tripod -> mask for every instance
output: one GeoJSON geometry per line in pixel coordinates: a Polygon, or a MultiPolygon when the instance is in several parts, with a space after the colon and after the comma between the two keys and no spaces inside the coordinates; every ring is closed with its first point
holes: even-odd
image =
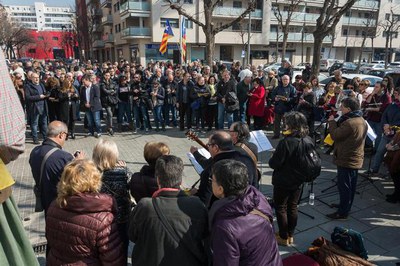
{"type": "MultiPolygon", "coordinates": [[[[300,196],[297,204],[299,206],[302,200],[310,198],[308,197],[310,196],[302,198],[304,190],[305,183],[303,183],[301,190],[300,196]]],[[[303,214],[303,215],[307,216],[312,219],[315,219],[315,217],[311,215],[300,210],[298,210],[298,212],[303,214]]],[[[315,182],[311,182],[311,188],[309,192],[309,196],[311,192],[312,194],[313,192],[313,183],[315,182]]]]}

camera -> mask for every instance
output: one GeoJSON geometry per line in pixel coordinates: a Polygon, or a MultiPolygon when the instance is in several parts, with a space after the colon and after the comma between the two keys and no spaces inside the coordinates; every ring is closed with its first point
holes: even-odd
{"type": "Polygon", "coordinates": [[[79,150],[78,150],[74,152],[73,156],[76,158],[78,156],[80,156],[78,155],[82,152],[79,150]]]}

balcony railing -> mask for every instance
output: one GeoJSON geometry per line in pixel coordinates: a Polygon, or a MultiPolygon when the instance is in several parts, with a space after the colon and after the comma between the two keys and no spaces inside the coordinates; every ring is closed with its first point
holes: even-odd
{"type": "Polygon", "coordinates": [[[151,29],[149,28],[131,27],[129,27],[121,31],[122,37],[151,37],[151,29]]]}
{"type": "Polygon", "coordinates": [[[367,0],[360,0],[356,2],[355,2],[352,8],[352,9],[357,8],[377,9],[379,9],[379,1],[367,0]]]}
{"type": "MultiPolygon", "coordinates": [[[[224,7],[216,7],[213,12],[213,15],[216,16],[235,16],[235,17],[240,15],[247,9],[243,8],[224,7]]],[[[254,18],[263,18],[263,13],[261,9],[256,9],[252,12],[251,13],[251,17],[254,18]]]]}
{"type": "MultiPolygon", "coordinates": [[[[291,18],[291,22],[312,22],[316,23],[316,21],[320,15],[321,14],[315,14],[299,12],[293,12],[291,18]]],[[[281,11],[282,19],[285,20],[286,20],[288,16],[288,12],[286,11],[281,11]]],[[[276,16],[272,14],[271,16],[271,20],[277,21],[277,20],[276,16]]]]}
{"type": "Polygon", "coordinates": [[[114,38],[113,34],[107,34],[109,35],[104,35],[103,37],[103,41],[107,43],[112,43],[114,42],[114,38]]]}
{"type": "Polygon", "coordinates": [[[112,15],[109,15],[102,17],[102,24],[113,24],[113,17],[112,15]]]}
{"type": "Polygon", "coordinates": [[[105,42],[102,40],[95,40],[93,43],[93,48],[103,48],[105,46],[105,42]]]}
{"type": "MultiPolygon", "coordinates": [[[[302,33],[293,33],[293,32],[288,34],[288,41],[291,42],[301,42],[302,38],[302,33]]],[[[304,33],[303,39],[304,37],[303,41],[309,43],[313,43],[314,41],[313,35],[309,33],[305,34],[304,33]]],[[[269,37],[270,42],[272,42],[276,41],[277,36],[277,32],[270,32],[269,37]]],[[[324,38],[323,43],[328,43],[332,41],[330,37],[329,36],[324,38]]],[[[278,41],[281,42],[283,41],[283,33],[279,33],[279,37],[278,41]]]]}
{"type": "Polygon", "coordinates": [[[364,27],[369,26],[369,27],[377,25],[376,24],[376,20],[372,19],[363,18],[349,17],[343,17],[342,20],[342,26],[349,25],[363,26],[364,27]]]}
{"type": "Polygon", "coordinates": [[[112,0],[102,0],[101,3],[101,7],[106,7],[110,8],[112,3],[112,0]]]}
{"type": "Polygon", "coordinates": [[[128,1],[124,3],[123,3],[120,8],[120,13],[127,11],[149,11],[151,10],[151,6],[149,2],[140,2],[132,1],[128,1]]]}

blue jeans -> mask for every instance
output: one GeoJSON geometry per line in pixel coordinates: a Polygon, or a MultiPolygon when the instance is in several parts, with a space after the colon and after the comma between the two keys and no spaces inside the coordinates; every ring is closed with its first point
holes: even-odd
{"type": "MultiPolygon", "coordinates": [[[[379,122],[368,121],[369,124],[374,131],[377,136],[374,143],[374,150],[376,151],[382,138],[383,128],[381,123],[379,122]]],[[[371,144],[372,142],[367,135],[367,143],[371,144]]]]}
{"type": "Polygon", "coordinates": [[[392,140],[389,137],[383,134],[382,133],[382,137],[380,141],[379,145],[376,149],[376,151],[371,169],[372,172],[378,172],[384,158],[384,156],[386,152],[386,144],[387,144],[392,140]]]}
{"type": "Polygon", "coordinates": [[[46,140],[47,126],[48,121],[47,114],[41,114],[43,115],[38,114],[36,115],[31,115],[30,118],[30,124],[32,135],[34,141],[38,140],[38,128],[40,128],[40,131],[43,137],[43,141],[45,138],[46,140]]]}
{"type": "Polygon", "coordinates": [[[131,110],[131,106],[129,102],[119,102],[118,105],[118,123],[122,123],[123,121],[123,117],[126,113],[127,122],[130,123],[132,122],[131,110]]]}
{"type": "Polygon", "coordinates": [[[142,117],[145,128],[150,129],[150,122],[147,108],[145,105],[141,104],[140,105],[134,104],[133,109],[134,113],[135,121],[136,128],[141,128],[141,122],[140,118],[142,117]]]}
{"type": "Polygon", "coordinates": [[[242,122],[245,123],[246,123],[246,102],[242,103],[239,103],[238,119],[237,120],[242,122]]]}
{"type": "Polygon", "coordinates": [[[162,110],[163,106],[162,105],[159,105],[155,106],[153,110],[155,123],[156,129],[159,129],[159,124],[161,123],[164,127],[164,123],[162,115],[162,110]]]}
{"type": "Polygon", "coordinates": [[[89,131],[92,135],[96,132],[100,134],[102,133],[100,115],[100,111],[86,111],[85,113],[88,123],[88,127],[89,131]],[[95,132],[94,130],[94,126],[95,128],[96,131],[95,132]]]}
{"type": "Polygon", "coordinates": [[[233,113],[226,113],[225,110],[224,104],[223,104],[219,102],[218,105],[218,129],[223,129],[224,127],[224,121],[225,115],[227,116],[228,128],[230,127],[233,122],[233,113]]]}
{"type": "Polygon", "coordinates": [[[163,107],[164,116],[165,122],[168,126],[171,122],[175,127],[177,126],[176,113],[176,109],[175,105],[171,104],[164,104],[163,107]],[[171,111],[172,116],[172,120],[170,122],[169,118],[169,114],[171,111]]]}
{"type": "Polygon", "coordinates": [[[337,166],[337,176],[338,180],[337,184],[340,198],[338,213],[339,215],[348,216],[353,203],[355,192],[356,194],[356,189],[358,174],[358,169],[353,169],[341,167],[337,166]]]}

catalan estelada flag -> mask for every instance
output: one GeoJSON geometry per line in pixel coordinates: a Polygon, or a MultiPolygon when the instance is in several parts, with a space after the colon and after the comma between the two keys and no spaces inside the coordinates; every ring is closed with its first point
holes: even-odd
{"type": "Polygon", "coordinates": [[[172,29],[170,25],[169,20],[166,20],[166,27],[163,34],[161,43],[159,51],[162,55],[163,54],[167,51],[167,47],[168,39],[173,37],[174,35],[172,29]]]}
{"type": "Polygon", "coordinates": [[[186,22],[186,18],[183,16],[182,15],[180,31],[181,39],[181,45],[180,43],[181,49],[181,62],[183,65],[186,61],[186,53],[187,49],[186,42],[186,28],[185,26],[186,22]]]}

